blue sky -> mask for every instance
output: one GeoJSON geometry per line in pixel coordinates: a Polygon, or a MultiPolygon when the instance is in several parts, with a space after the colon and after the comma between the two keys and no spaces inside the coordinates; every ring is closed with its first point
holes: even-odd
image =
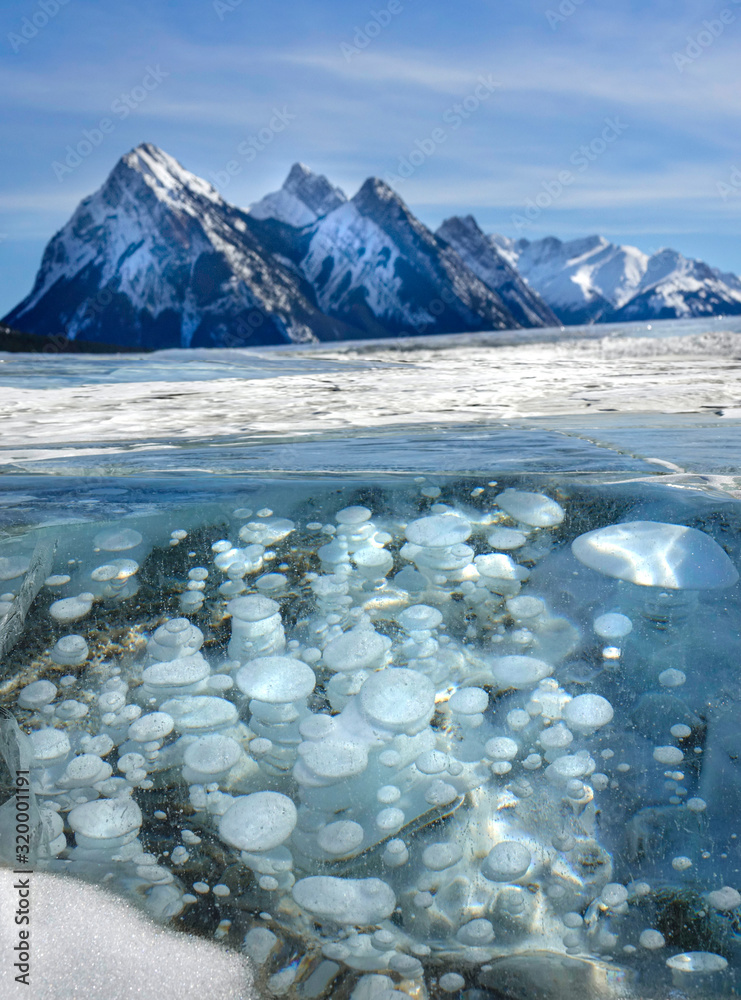
{"type": "Polygon", "coordinates": [[[5,139],[0,168],[0,316],[29,292],[45,243],[67,219],[80,199],[100,185],[121,155],[144,139],[158,144],[195,172],[217,183],[226,198],[244,206],[279,186],[296,159],[327,175],[351,195],[369,174],[390,178],[412,209],[432,228],[450,214],[472,211],[484,229],[511,235],[572,237],[597,232],[652,252],[665,244],[740,274],[741,162],[738,121],[741,0],[472,0],[458,5],[443,0],[322,0],[318,2],[235,0],[158,0],[106,3],[83,0],[18,0],[0,10],[0,103],[5,139]],[[105,118],[111,127],[71,171],[59,171],[67,150],[97,131],[105,118]],[[277,109],[287,123],[281,132],[263,133],[250,163],[237,147],[270,126],[277,109]],[[234,159],[240,170],[223,184],[225,165],[234,159]],[[619,126],[602,140],[606,119],[619,126]]]}

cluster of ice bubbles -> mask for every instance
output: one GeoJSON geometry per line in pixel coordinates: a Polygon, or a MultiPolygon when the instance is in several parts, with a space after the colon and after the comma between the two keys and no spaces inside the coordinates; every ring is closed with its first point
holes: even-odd
{"type": "MultiPolygon", "coordinates": [[[[642,917],[654,888],[648,882],[616,878],[614,859],[601,837],[597,821],[634,762],[610,769],[632,724],[587,678],[572,679],[563,666],[577,649],[592,648],[613,693],[634,673],[650,673],[651,665],[629,657],[630,634],[656,626],[656,606],[668,608],[659,624],[665,630],[675,598],[735,584],[739,576],[724,550],[703,531],[646,520],[613,525],[576,537],[571,548],[593,591],[602,582],[625,581],[634,596],[630,607],[598,606],[586,634],[550,607],[543,568],[557,550],[552,537],[565,517],[560,504],[543,494],[506,489],[481,508],[437,502],[422,516],[408,522],[355,505],[336,511],[331,522],[300,526],[314,538],[315,571],[292,571],[290,539],[298,525],[270,510],[235,512],[245,525],[212,545],[209,559],[190,569],[179,600],[182,613],[198,614],[210,585],[210,614],[230,618],[229,648],[204,654],[204,632],[187,617],[172,617],[148,635],[144,653],[97,666],[97,687],[79,672],[32,682],[17,693],[40,825],[40,862],[141,895],[152,915],[167,920],[210,894],[222,903],[234,896],[229,872],[240,871],[238,909],[251,915],[243,946],[258,965],[274,964],[284,933],[304,942],[305,954],[272,971],[266,986],[275,995],[327,996],[341,970],[355,970],[354,1000],[457,993],[470,983],[496,983],[498,960],[515,955],[550,953],[575,971],[588,962],[593,977],[621,968],[618,993],[630,996],[630,962],[665,966],[684,990],[729,976],[726,959],[714,952],[668,950],[664,934],[642,917]],[[186,884],[178,874],[204,836],[217,837],[229,859],[223,882],[186,884]],[[145,851],[140,835],[148,822],[169,817],[181,826],[166,858],[145,851]],[[297,617],[290,607],[299,584],[309,596],[297,617]],[[284,545],[287,559],[270,572],[275,548],[284,545]],[[159,792],[164,807],[144,816],[159,792]]],[[[45,582],[58,595],[49,612],[58,623],[83,622],[95,603],[130,600],[137,592],[136,572],[152,545],[139,531],[121,527],[98,532],[75,580],[59,573],[45,582]]],[[[692,725],[668,716],[665,739],[648,743],[642,782],[658,787],[657,800],[694,821],[708,808],[700,794],[686,794],[692,775],[681,770],[692,725]]],[[[49,654],[59,667],[85,668],[89,635],[60,637],[49,654]]],[[[702,887],[707,910],[731,914],[741,903],[737,889],[717,883],[702,887]]],[[[2,596],[8,611],[29,565],[6,558],[0,569],[13,590],[2,596]]],[[[687,672],[671,666],[649,685],[666,692],[681,687],[687,672]]],[[[688,852],[666,859],[676,874],[694,865],[688,852]]],[[[188,533],[175,529],[169,544],[180,545],[188,533]]],[[[229,935],[230,920],[221,920],[216,937],[229,935]]]]}

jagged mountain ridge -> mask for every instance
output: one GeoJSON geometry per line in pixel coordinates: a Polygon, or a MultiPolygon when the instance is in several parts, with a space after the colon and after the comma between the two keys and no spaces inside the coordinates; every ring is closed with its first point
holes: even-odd
{"type": "Polygon", "coordinates": [[[82,202],[68,223],[48,244],[32,292],[8,316],[6,322],[32,333],[63,333],[71,339],[106,341],[128,347],[237,346],[241,343],[276,344],[294,341],[345,339],[354,332],[323,314],[316,306],[312,288],[294,267],[268,252],[253,229],[248,214],[226,203],[211,185],[183,169],[175,160],[151,144],[143,144],[120,160],[102,187],[82,202]]]}
{"type": "Polygon", "coordinates": [[[633,247],[619,247],[598,236],[565,242],[550,237],[532,242],[483,233],[472,216],[450,218],[433,234],[383,181],[370,177],[353,198],[302,164],[294,164],[282,188],[244,210],[227,203],[212,186],[147,142],[123,156],[101,188],[81,203],[69,221],[48,244],[32,291],[4,320],[28,332],[130,347],[245,346],[409,334],[453,332],[741,312],[741,280],[667,249],[650,257],[633,247]]]}
{"type": "Polygon", "coordinates": [[[565,324],[681,318],[697,316],[741,313],[741,281],[734,275],[724,274],[701,261],[692,260],[671,249],[663,249],[650,256],[633,247],[614,244],[599,236],[564,242],[553,237],[532,241],[526,239],[512,240],[496,234],[487,238],[538,294],[542,297],[565,324]]]}
{"type": "Polygon", "coordinates": [[[247,211],[228,204],[211,185],[192,174],[156,146],[144,144],[122,157],[100,190],[83,201],[64,228],[49,241],[32,292],[7,316],[8,323],[32,333],[63,333],[68,337],[135,347],[243,346],[425,332],[503,329],[518,326],[498,296],[469,271],[457,255],[414,218],[398,196],[378,180],[370,180],[352,200],[301,165],[294,166],[282,190],[247,211]],[[363,223],[363,247],[341,232],[344,215],[363,223]],[[335,231],[330,257],[322,251],[328,233],[335,231]],[[375,264],[352,267],[366,251],[375,264]]]}
{"type": "Polygon", "coordinates": [[[473,216],[447,218],[435,233],[453,248],[476,275],[489,287],[496,290],[513,316],[521,326],[528,327],[559,325],[559,319],[542,298],[530,288],[495,245],[481,230],[473,216]]]}

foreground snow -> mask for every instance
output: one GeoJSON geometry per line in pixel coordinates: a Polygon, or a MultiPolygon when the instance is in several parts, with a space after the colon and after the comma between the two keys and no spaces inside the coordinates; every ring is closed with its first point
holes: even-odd
{"type": "Polygon", "coordinates": [[[16,982],[12,947],[19,942],[18,928],[13,921],[16,877],[8,869],[0,869],[0,944],[5,959],[0,967],[0,992],[5,1000],[24,997],[28,1000],[68,1000],[79,996],[91,1000],[129,1000],[138,997],[177,1000],[207,996],[212,1000],[248,1000],[252,996],[250,972],[245,958],[198,938],[165,930],[144,917],[131,903],[73,879],[37,872],[30,876],[32,905],[30,986],[16,982]]]}

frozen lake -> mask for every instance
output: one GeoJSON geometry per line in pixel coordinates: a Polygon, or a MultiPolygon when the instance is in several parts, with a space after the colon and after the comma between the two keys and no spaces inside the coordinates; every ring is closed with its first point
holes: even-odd
{"type": "Polygon", "coordinates": [[[5,717],[0,744],[5,755],[15,738],[31,763],[39,836],[37,868],[52,899],[58,877],[110,926],[115,917],[81,883],[111,888],[123,907],[211,944],[198,961],[221,968],[241,948],[253,963],[258,991],[295,1000],[448,1000],[553,1000],[738,995],[741,964],[738,930],[741,790],[737,747],[741,509],[741,324],[691,322],[531,333],[503,342],[493,335],[248,351],[180,351],[101,357],[6,355],[0,359],[0,703],[30,736],[26,745],[5,717]]]}

